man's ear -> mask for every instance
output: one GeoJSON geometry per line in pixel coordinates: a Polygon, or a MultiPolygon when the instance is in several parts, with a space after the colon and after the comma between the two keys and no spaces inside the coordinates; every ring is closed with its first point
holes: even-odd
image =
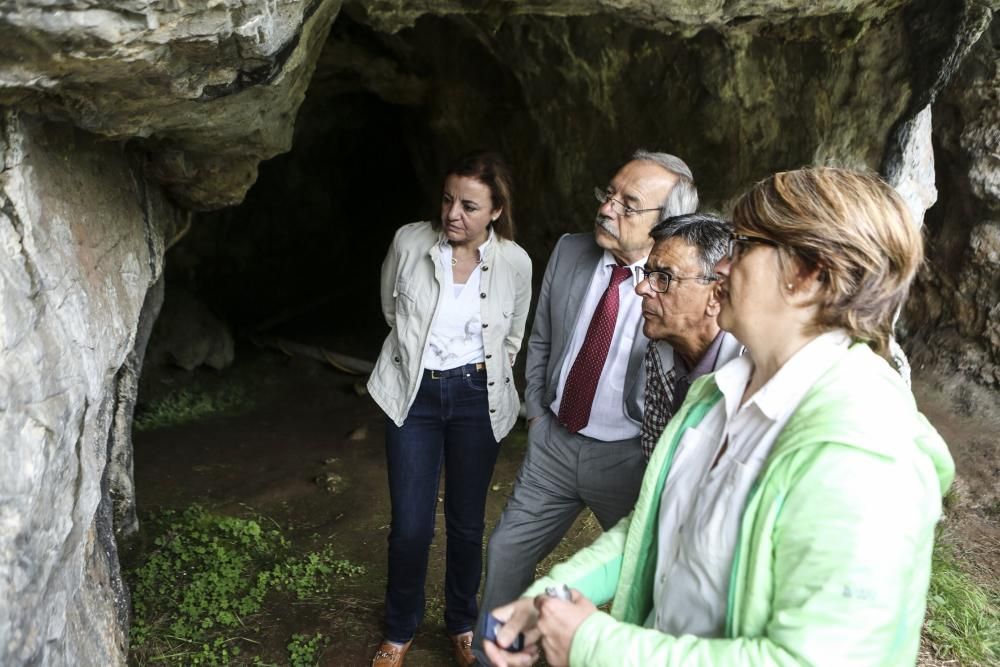
{"type": "Polygon", "coordinates": [[[707,317],[716,318],[721,310],[721,303],[719,297],[721,286],[718,282],[712,284],[705,311],[707,317]]]}

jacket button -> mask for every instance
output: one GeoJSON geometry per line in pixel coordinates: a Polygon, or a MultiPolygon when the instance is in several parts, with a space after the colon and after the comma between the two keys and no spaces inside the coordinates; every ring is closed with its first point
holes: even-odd
{"type": "Polygon", "coordinates": [[[489,270],[489,267],[484,265],[484,266],[481,267],[484,272],[489,270]]]}
{"type": "Polygon", "coordinates": [[[485,357],[487,359],[491,359],[492,355],[490,354],[486,354],[485,357]]]}
{"type": "Polygon", "coordinates": [[[505,378],[505,384],[509,384],[510,380],[509,376],[508,378],[505,378]]]}
{"type": "Polygon", "coordinates": [[[485,299],[486,297],[486,293],[484,292],[483,291],[480,295],[481,298],[485,299]]]}
{"type": "Polygon", "coordinates": [[[489,381],[488,384],[488,386],[493,386],[495,384],[494,381],[489,381]]]}
{"type": "Polygon", "coordinates": [[[494,409],[490,409],[490,413],[494,413],[497,411],[494,409]]]}
{"type": "Polygon", "coordinates": [[[399,363],[400,362],[400,358],[397,356],[396,355],[393,359],[395,363],[399,363]]]}
{"type": "Polygon", "coordinates": [[[484,329],[488,327],[488,324],[484,323],[482,324],[482,328],[484,328],[484,329]]]}

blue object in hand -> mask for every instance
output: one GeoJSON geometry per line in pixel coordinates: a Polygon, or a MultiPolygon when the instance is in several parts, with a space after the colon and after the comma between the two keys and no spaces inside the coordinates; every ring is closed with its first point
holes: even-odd
{"type": "Polygon", "coordinates": [[[504,623],[498,619],[492,614],[488,614],[485,623],[484,639],[492,641],[506,651],[515,652],[521,651],[524,646],[524,633],[519,633],[513,642],[507,647],[502,646],[497,640],[497,633],[504,623]]]}

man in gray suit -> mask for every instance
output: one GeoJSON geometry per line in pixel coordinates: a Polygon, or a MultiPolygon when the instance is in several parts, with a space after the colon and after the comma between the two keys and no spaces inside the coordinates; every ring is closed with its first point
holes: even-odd
{"type": "Polygon", "coordinates": [[[698,199],[690,168],[680,159],[668,154],[637,151],[604,189],[594,189],[599,205],[593,234],[565,234],[556,245],[545,272],[528,346],[525,395],[530,444],[512,493],[488,545],[486,581],[482,596],[476,644],[478,650],[487,612],[517,597],[534,579],[535,565],[557,545],[584,506],[589,507],[606,530],[633,509],[645,467],[639,439],[644,401],[644,358],[648,342],[642,331],[642,298],[634,291],[636,270],[642,270],[653,243],[649,231],[661,220],[696,210],[698,199]]]}

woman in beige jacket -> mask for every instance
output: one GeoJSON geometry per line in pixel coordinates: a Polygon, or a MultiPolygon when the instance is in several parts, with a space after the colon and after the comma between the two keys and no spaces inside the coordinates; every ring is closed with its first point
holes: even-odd
{"type": "Polygon", "coordinates": [[[386,414],[386,453],[392,512],[385,605],[385,636],[371,663],[376,667],[401,666],[424,610],[424,586],[440,476],[444,468],[447,548],[444,621],[459,665],[472,665],[471,636],[477,615],[476,596],[480,579],[485,500],[501,440],[514,426],[520,404],[512,376],[512,365],[520,347],[531,296],[531,259],[513,240],[510,172],[496,154],[481,152],[464,156],[446,173],[439,221],[410,223],[397,232],[382,267],[381,294],[383,313],[391,329],[368,384],[369,392],[386,414]]]}

